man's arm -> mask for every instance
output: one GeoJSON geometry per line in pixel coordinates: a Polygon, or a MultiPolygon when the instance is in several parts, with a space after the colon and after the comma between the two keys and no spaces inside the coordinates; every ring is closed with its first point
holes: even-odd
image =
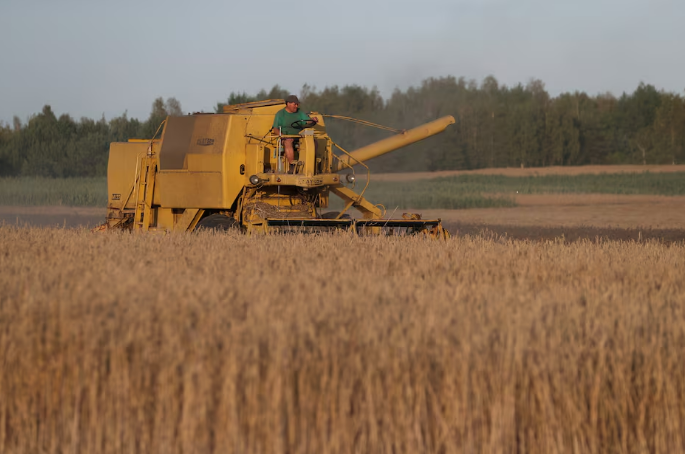
{"type": "Polygon", "coordinates": [[[315,122],[313,123],[318,123],[318,119],[316,117],[312,117],[302,111],[300,111],[300,119],[303,120],[307,121],[309,120],[315,122]]]}

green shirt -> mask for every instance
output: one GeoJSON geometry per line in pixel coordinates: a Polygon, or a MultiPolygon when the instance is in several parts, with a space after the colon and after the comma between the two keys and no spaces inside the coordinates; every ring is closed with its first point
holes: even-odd
{"type": "Polygon", "coordinates": [[[296,135],[300,133],[301,129],[296,129],[291,127],[292,123],[299,120],[309,120],[310,117],[299,109],[293,113],[288,112],[284,107],[283,109],[277,112],[274,119],[273,126],[275,128],[282,128],[281,130],[284,135],[296,135]]]}

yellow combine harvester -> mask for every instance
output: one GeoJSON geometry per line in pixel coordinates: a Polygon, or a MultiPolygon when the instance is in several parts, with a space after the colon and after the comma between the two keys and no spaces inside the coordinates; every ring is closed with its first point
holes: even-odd
{"type": "Polygon", "coordinates": [[[137,231],[190,231],[200,228],[226,229],[239,228],[249,232],[267,232],[275,228],[300,227],[349,228],[358,233],[379,233],[383,230],[394,229],[440,237],[448,236],[439,220],[422,220],[419,215],[405,214],[402,219],[384,219],[385,211],[381,206],[372,204],[362,196],[368,185],[368,167],[366,185],[359,194],[351,190],[357,180],[353,168],[373,158],[441,132],[455,120],[447,116],[348,153],[333,142],[326,132],[323,115],[310,113],[319,123],[303,122],[298,136],[278,136],[271,133],[274,116],[285,104],[281,99],[225,106],[223,114],[199,114],[166,118],[160,139],[140,140],[111,144],[108,167],[108,213],[106,223],[99,229],[122,228],[137,231]],[[297,164],[291,174],[283,152],[282,138],[296,138],[297,164]],[[328,206],[330,192],[340,197],[345,204],[343,211],[323,212],[328,206]],[[362,214],[360,219],[352,219],[347,212],[352,206],[362,214]]]}

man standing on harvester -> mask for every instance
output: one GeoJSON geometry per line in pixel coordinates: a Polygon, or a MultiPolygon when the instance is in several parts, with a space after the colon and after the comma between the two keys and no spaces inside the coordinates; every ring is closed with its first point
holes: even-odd
{"type": "MultiPolygon", "coordinates": [[[[272,129],[273,133],[279,135],[298,135],[301,129],[303,129],[307,123],[311,124],[315,124],[319,121],[315,118],[311,118],[299,109],[299,99],[294,95],[289,95],[285,101],[285,108],[276,113],[272,129]],[[298,128],[292,127],[293,123],[301,126],[298,128]]],[[[284,147],[286,159],[290,166],[291,173],[296,165],[294,154],[294,138],[284,138],[282,141],[284,147]]]]}

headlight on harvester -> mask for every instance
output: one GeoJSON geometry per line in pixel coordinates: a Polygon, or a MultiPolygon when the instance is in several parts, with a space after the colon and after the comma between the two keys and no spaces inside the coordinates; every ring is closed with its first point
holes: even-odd
{"type": "Polygon", "coordinates": [[[354,183],[356,179],[355,175],[353,174],[347,174],[346,177],[347,182],[350,183],[354,183]]]}
{"type": "Polygon", "coordinates": [[[258,185],[260,182],[260,180],[258,176],[257,175],[253,175],[249,177],[249,182],[253,185],[258,185]]]}

